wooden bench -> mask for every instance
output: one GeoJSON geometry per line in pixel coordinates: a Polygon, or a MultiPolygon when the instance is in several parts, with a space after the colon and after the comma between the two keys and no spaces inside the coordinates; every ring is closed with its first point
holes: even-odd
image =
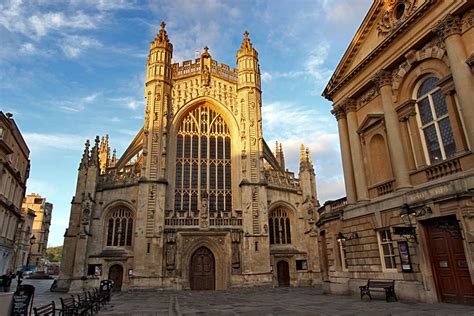
{"type": "Polygon", "coordinates": [[[360,289],[361,301],[366,294],[372,301],[371,291],[370,293],[371,290],[376,291],[385,291],[386,296],[386,300],[388,303],[389,299],[389,298],[393,298],[395,301],[399,301],[396,295],[394,287],[395,281],[393,280],[372,280],[368,279],[367,285],[359,286],[360,289]]]}
{"type": "Polygon", "coordinates": [[[70,297],[62,298],[61,296],[60,300],[63,313],[63,315],[74,316],[78,315],[79,313],[74,297],[71,295],[70,297]]]}
{"type": "Polygon", "coordinates": [[[89,298],[86,292],[84,292],[77,295],[76,306],[77,306],[79,315],[93,315],[92,303],[89,298]]]}
{"type": "Polygon", "coordinates": [[[57,309],[56,309],[54,301],[50,302],[52,303],[42,306],[33,308],[34,314],[36,316],[51,316],[62,315],[61,310],[57,309]]]}

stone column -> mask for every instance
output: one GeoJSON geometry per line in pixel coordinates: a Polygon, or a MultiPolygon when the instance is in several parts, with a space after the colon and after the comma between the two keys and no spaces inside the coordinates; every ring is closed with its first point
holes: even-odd
{"type": "Polygon", "coordinates": [[[359,136],[357,132],[358,126],[357,118],[356,113],[356,102],[352,99],[348,99],[342,106],[347,116],[347,126],[350,149],[351,159],[352,157],[352,164],[354,172],[354,180],[356,188],[357,197],[357,201],[368,201],[368,192],[366,176],[364,162],[363,160],[361,144],[359,136]]]}
{"type": "Polygon", "coordinates": [[[343,168],[347,201],[350,204],[355,203],[357,199],[355,183],[354,182],[354,172],[352,163],[351,158],[351,150],[349,142],[349,139],[346,116],[344,111],[341,107],[337,106],[333,109],[332,113],[336,118],[338,122],[338,128],[343,168]]]}
{"type": "Polygon", "coordinates": [[[396,180],[396,189],[411,188],[407,164],[405,157],[406,157],[401,135],[399,120],[398,115],[393,106],[392,99],[391,74],[385,70],[379,70],[372,79],[373,82],[379,91],[381,96],[387,132],[388,144],[392,165],[393,172],[396,180]]]}
{"type": "Polygon", "coordinates": [[[461,23],[460,18],[449,14],[432,30],[437,33],[445,42],[447,54],[459,102],[460,109],[466,129],[469,147],[474,150],[474,112],[472,108],[474,101],[474,79],[470,67],[467,62],[468,56],[461,37],[461,23]]]}

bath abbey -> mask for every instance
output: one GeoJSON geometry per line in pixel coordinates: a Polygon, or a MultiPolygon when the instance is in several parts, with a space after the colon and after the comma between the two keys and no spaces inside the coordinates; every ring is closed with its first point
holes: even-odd
{"type": "Polygon", "coordinates": [[[265,141],[262,132],[262,107],[260,73],[258,55],[246,31],[236,59],[237,69],[214,60],[206,46],[198,59],[172,64],[173,46],[162,23],[156,38],[151,42],[146,69],[144,124],[121,157],[111,150],[108,136],[87,141],[79,167],[76,191],[72,201],[69,225],[65,234],[62,266],[58,287],[73,291],[98,285],[101,279],[113,279],[116,290],[151,288],[208,290],[258,286],[311,286],[320,280],[318,246],[315,224],[318,206],[315,173],[309,150],[302,145],[298,176],[286,169],[282,145],[278,143],[273,151],[265,141]]]}

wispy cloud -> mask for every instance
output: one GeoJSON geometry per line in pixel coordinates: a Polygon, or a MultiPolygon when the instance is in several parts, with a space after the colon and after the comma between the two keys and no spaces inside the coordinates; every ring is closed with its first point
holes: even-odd
{"type": "Polygon", "coordinates": [[[60,101],[56,103],[59,109],[60,109],[67,112],[72,112],[74,113],[83,111],[85,109],[86,105],[94,102],[100,94],[101,93],[97,92],[82,97],[74,98],[60,101]]]}
{"type": "Polygon", "coordinates": [[[51,134],[39,133],[24,132],[23,135],[29,147],[32,154],[42,151],[46,151],[49,149],[74,150],[80,150],[82,147],[86,138],[82,136],[73,134],[63,134],[55,133],[51,134]]]}
{"type": "Polygon", "coordinates": [[[65,35],[62,42],[61,42],[60,46],[66,57],[71,58],[76,58],[80,56],[86,49],[96,47],[101,47],[102,43],[95,39],[90,37],[75,35],[65,35]]]}
{"type": "Polygon", "coordinates": [[[109,98],[108,100],[112,102],[117,103],[130,109],[135,110],[142,108],[144,108],[146,102],[142,99],[138,99],[131,97],[119,97],[117,98],[109,98]]]}

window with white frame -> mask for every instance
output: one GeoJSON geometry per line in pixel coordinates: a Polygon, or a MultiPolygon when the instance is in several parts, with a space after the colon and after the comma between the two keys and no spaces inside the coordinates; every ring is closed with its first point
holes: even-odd
{"type": "Polygon", "coordinates": [[[386,230],[382,230],[378,232],[378,236],[379,248],[381,259],[383,270],[396,270],[395,253],[394,254],[393,243],[389,229],[386,230]]]}
{"type": "Polygon", "coordinates": [[[418,120],[419,122],[426,155],[431,164],[453,157],[456,151],[456,148],[444,94],[437,85],[438,79],[433,76],[429,76],[422,81],[417,90],[416,96],[417,100],[418,120]]]}
{"type": "Polygon", "coordinates": [[[348,271],[347,251],[347,247],[344,240],[337,240],[338,244],[340,253],[341,262],[342,270],[344,271],[348,271]]]}

